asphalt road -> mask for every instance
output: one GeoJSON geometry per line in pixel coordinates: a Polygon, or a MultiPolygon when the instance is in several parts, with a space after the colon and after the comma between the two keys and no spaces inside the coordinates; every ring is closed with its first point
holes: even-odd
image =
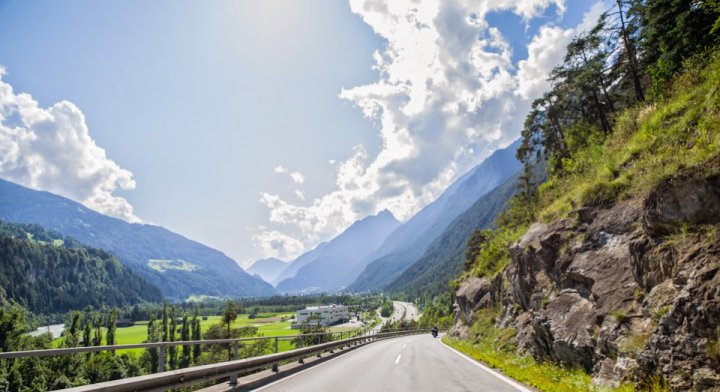
{"type": "Polygon", "coordinates": [[[259,389],[263,391],[293,391],[297,392],[310,391],[341,391],[345,392],[360,391],[439,391],[447,392],[470,391],[527,392],[521,387],[517,388],[486,370],[475,362],[445,347],[440,341],[427,334],[390,339],[372,343],[342,355],[327,362],[273,383],[259,389]]]}
{"type": "Polygon", "coordinates": [[[400,309],[400,318],[404,315],[404,319],[409,321],[412,320],[419,320],[420,316],[419,312],[417,308],[414,304],[407,302],[393,301],[394,307],[397,313],[399,307],[400,309]]]}

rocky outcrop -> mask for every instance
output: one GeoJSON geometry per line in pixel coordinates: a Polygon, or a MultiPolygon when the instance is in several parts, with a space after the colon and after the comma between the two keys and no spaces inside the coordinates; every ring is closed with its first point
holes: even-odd
{"type": "Polygon", "coordinates": [[[641,383],[647,376],[660,375],[676,390],[720,390],[720,272],[720,178],[697,170],[662,182],[645,196],[615,204],[577,209],[571,218],[549,223],[535,223],[510,250],[511,262],[496,279],[471,277],[462,282],[456,294],[456,322],[453,331],[458,336],[467,335],[477,309],[502,306],[504,316],[496,321],[497,327],[511,327],[517,332],[514,338],[518,348],[536,357],[586,369],[598,384],[618,384],[623,380],[632,378],[641,383]]]}
{"type": "MultiPolygon", "coordinates": [[[[480,278],[472,277],[463,281],[455,295],[456,304],[455,309],[456,325],[462,324],[470,326],[473,322],[473,316],[475,311],[480,308],[491,306],[499,300],[498,295],[501,287],[501,280],[497,279],[480,278]]],[[[457,331],[454,335],[460,337],[466,337],[465,332],[457,331]]]]}
{"type": "Polygon", "coordinates": [[[680,229],[683,224],[704,224],[720,222],[720,175],[715,174],[704,178],[695,178],[689,175],[680,176],[664,181],[652,191],[646,200],[643,218],[643,227],[649,234],[654,236],[670,234],[680,229]]]}

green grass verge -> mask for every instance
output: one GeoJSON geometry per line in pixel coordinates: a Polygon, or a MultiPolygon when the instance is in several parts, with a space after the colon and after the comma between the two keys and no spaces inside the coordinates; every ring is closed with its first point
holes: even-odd
{"type": "Polygon", "coordinates": [[[569,369],[546,362],[540,363],[528,356],[496,349],[487,342],[474,343],[466,340],[458,340],[444,337],[443,342],[473,358],[483,362],[490,367],[502,370],[504,374],[518,381],[536,388],[542,391],[555,392],[599,391],[628,392],[635,390],[632,385],[626,384],[618,388],[604,388],[593,385],[590,376],[580,369],[569,369]]]}

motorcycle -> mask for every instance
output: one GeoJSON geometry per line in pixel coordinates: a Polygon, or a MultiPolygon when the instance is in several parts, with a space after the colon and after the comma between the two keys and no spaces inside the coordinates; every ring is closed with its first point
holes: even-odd
{"type": "Polygon", "coordinates": [[[432,332],[431,331],[433,337],[436,338],[437,338],[438,334],[438,330],[437,329],[433,329],[432,332]]]}

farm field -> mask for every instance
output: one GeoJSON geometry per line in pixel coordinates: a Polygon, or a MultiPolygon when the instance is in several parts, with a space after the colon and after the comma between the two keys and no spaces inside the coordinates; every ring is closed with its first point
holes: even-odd
{"type": "MultiPolygon", "coordinates": [[[[234,327],[240,327],[253,326],[258,327],[258,334],[265,336],[289,336],[299,334],[299,330],[290,328],[290,317],[294,313],[259,313],[255,319],[250,319],[248,314],[241,314],[233,324],[234,327]],[[281,321],[284,317],[287,321],[281,321]]],[[[147,328],[148,320],[143,321],[137,321],[133,327],[116,328],[116,345],[143,343],[147,338],[147,328]]],[[[206,320],[201,320],[201,330],[204,334],[211,326],[221,322],[221,316],[208,316],[206,320]]],[[[279,351],[289,350],[292,346],[290,342],[281,340],[279,343],[279,351]]],[[[119,350],[118,353],[135,353],[141,355],[144,349],[119,350]]],[[[54,340],[55,345],[59,344],[62,338],[54,340]]],[[[105,334],[104,328],[102,333],[105,334]]]]}
{"type": "MultiPolygon", "coordinates": [[[[253,326],[258,328],[258,334],[264,336],[291,336],[299,334],[300,330],[290,328],[291,322],[290,318],[294,313],[259,313],[255,319],[250,319],[248,314],[241,314],[233,324],[234,327],[240,327],[253,326]]],[[[116,328],[116,345],[144,343],[147,338],[147,328],[148,320],[136,321],[134,326],[130,327],[116,328]]],[[[201,320],[201,330],[204,334],[211,326],[221,322],[221,316],[207,316],[207,320],[201,320]]],[[[356,327],[341,326],[329,327],[329,332],[336,333],[342,332],[345,333],[360,329],[356,327]]],[[[278,345],[278,351],[286,351],[295,347],[289,338],[286,340],[279,340],[278,345]]],[[[119,354],[128,353],[142,354],[145,349],[128,349],[118,351],[119,354]]],[[[62,338],[55,340],[54,345],[58,346],[62,338]]],[[[105,334],[104,328],[102,333],[105,334]]]]}
{"type": "MultiPolygon", "coordinates": [[[[240,314],[233,324],[233,327],[240,327],[253,326],[258,327],[258,334],[265,336],[285,336],[298,334],[300,330],[294,330],[290,328],[291,321],[288,319],[294,313],[259,313],[255,319],[249,319],[249,314],[240,314]],[[281,321],[284,317],[288,321],[281,321]]],[[[126,344],[141,343],[146,340],[147,334],[147,321],[139,322],[134,326],[126,328],[118,328],[116,331],[117,340],[118,344],[126,344]]],[[[221,322],[221,316],[208,316],[206,320],[201,320],[201,331],[204,333],[213,325],[221,322]]],[[[280,351],[287,350],[291,348],[290,342],[284,341],[279,341],[279,347],[280,351]]],[[[122,350],[130,352],[142,353],[143,349],[122,350]]]]}

